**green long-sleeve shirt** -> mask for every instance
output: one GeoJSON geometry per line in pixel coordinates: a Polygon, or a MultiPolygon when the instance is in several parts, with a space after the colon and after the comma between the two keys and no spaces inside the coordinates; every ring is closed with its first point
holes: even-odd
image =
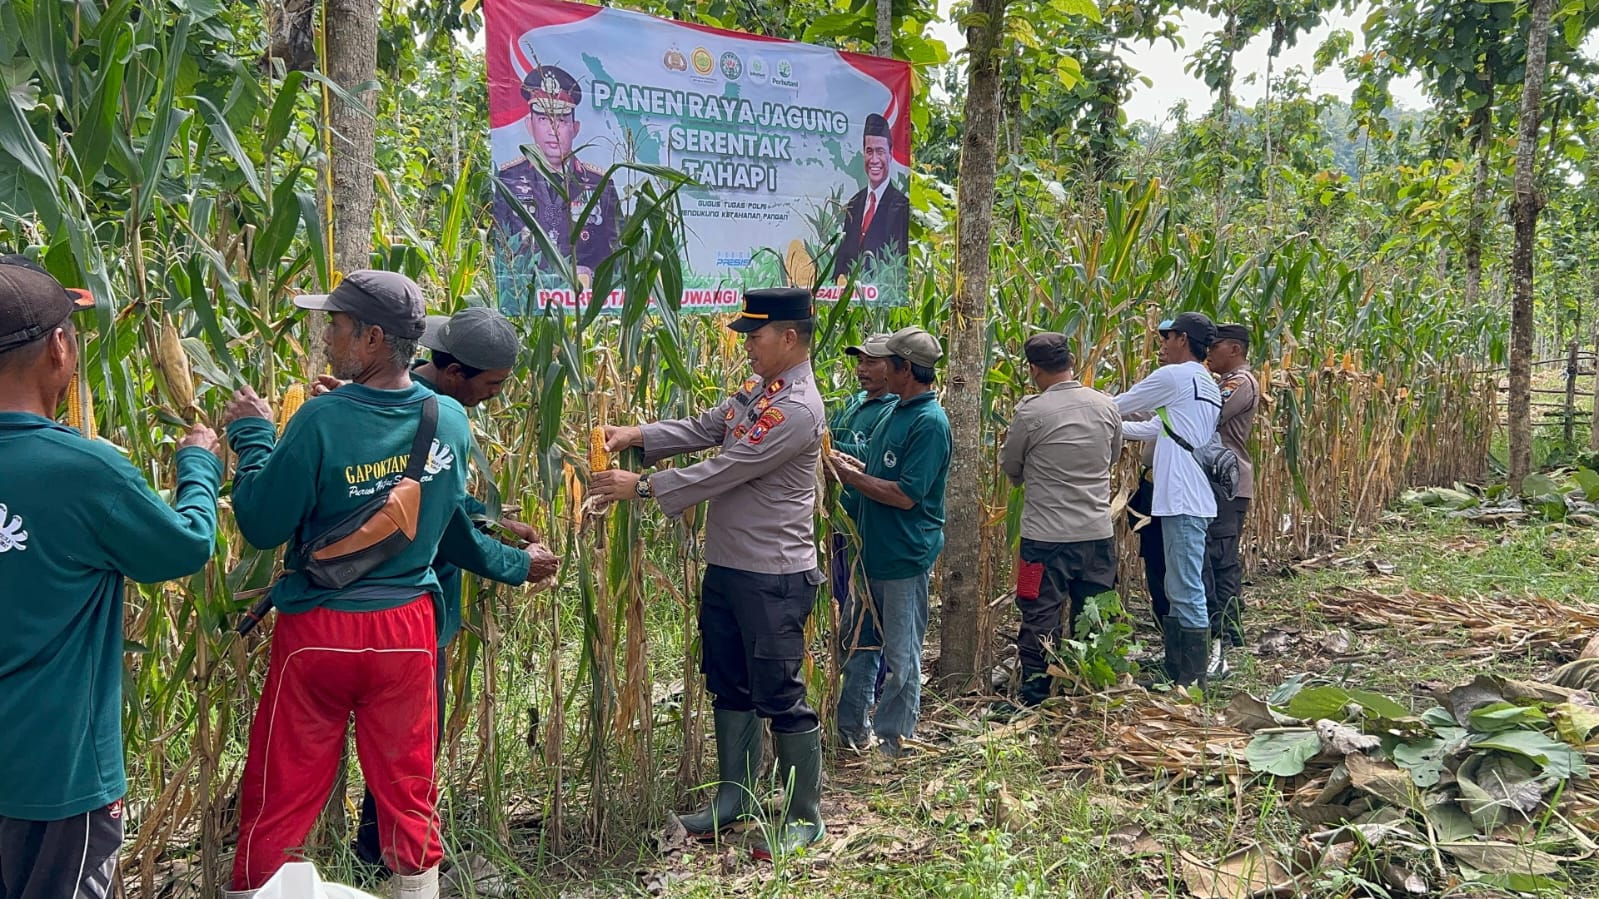
{"type": "MultiPolygon", "coordinates": [[[[477,550],[463,559],[454,558],[444,545],[432,566],[440,583],[441,605],[439,624],[439,647],[445,647],[461,629],[463,617],[462,598],[462,569],[491,580],[513,586],[525,583],[528,567],[528,557],[525,552],[502,543],[473,527],[472,538],[477,550]]],[[[462,509],[470,519],[486,514],[487,507],[469,494],[462,497],[462,509]]],[[[437,386],[413,370],[411,376],[414,382],[438,394],[437,386]]]]}
{"type": "Polygon", "coordinates": [[[437,431],[422,476],[422,500],[417,531],[409,547],[342,591],[317,587],[302,572],[301,544],[341,520],[396,481],[405,470],[424,399],[433,392],[416,383],[406,390],[379,390],[352,383],[307,402],[291,420],[280,440],[275,440],[272,424],[263,418],[242,418],[228,425],[227,437],[238,458],[232,496],[235,519],[243,535],[254,547],[271,548],[292,541],[285,558],[286,575],[273,586],[273,602],[280,612],[293,614],[321,606],[346,611],[372,611],[400,606],[425,592],[434,595],[438,623],[443,621],[441,589],[431,563],[440,552],[475,569],[488,566],[463,506],[470,432],[463,408],[451,398],[439,396],[437,431]]]}
{"type": "MultiPolygon", "coordinates": [[[[868,442],[877,425],[893,410],[898,399],[895,394],[885,393],[873,398],[868,397],[865,391],[858,391],[850,397],[846,404],[835,414],[829,424],[832,443],[835,450],[862,460],[866,459],[868,442]]],[[[839,499],[841,506],[854,522],[859,523],[863,499],[855,488],[846,486],[840,492],[839,499]]]]}
{"type": "Polygon", "coordinates": [[[78,432],[34,414],[0,412],[0,469],[7,473],[0,485],[0,738],[0,816],[31,820],[59,820],[110,804],[126,793],[121,734],[123,667],[123,599],[125,579],[151,583],[187,576],[202,569],[213,552],[222,466],[216,456],[200,448],[183,448],[176,455],[177,482],[171,507],[148,486],[143,474],[108,444],[84,439],[78,432]]]}

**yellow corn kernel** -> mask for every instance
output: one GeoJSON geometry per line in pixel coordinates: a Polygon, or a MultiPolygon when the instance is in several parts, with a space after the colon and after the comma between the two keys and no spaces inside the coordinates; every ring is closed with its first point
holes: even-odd
{"type": "Polygon", "coordinates": [[[297,383],[290,386],[285,392],[280,403],[275,422],[277,431],[281,435],[288,422],[305,402],[305,384],[297,383]]]}
{"type": "Polygon", "coordinates": [[[591,471],[601,471],[609,468],[611,460],[605,446],[605,435],[603,426],[595,426],[590,432],[589,463],[591,471]]]}
{"type": "Polygon", "coordinates": [[[96,439],[97,433],[95,422],[92,393],[79,375],[75,374],[69,385],[67,399],[67,424],[89,439],[96,439]]]}

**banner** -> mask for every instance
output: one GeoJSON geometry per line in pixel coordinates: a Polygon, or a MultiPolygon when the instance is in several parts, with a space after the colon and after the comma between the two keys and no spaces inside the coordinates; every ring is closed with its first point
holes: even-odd
{"type": "MultiPolygon", "coordinates": [[[[685,226],[683,310],[712,312],[738,308],[742,288],[822,284],[818,300],[837,300],[853,274],[856,300],[894,305],[906,301],[909,206],[905,191],[910,154],[911,69],[903,62],[672,21],[618,9],[549,0],[493,0],[484,4],[494,177],[517,198],[560,256],[576,263],[583,283],[613,249],[646,174],[621,167],[607,183],[603,175],[617,163],[649,164],[678,170],[698,182],[679,193],[685,226]]],[[[500,305],[508,312],[587,307],[587,295],[574,296],[515,207],[495,190],[492,230],[500,305]]],[[[606,307],[620,307],[621,297],[613,294],[606,307]]]]}

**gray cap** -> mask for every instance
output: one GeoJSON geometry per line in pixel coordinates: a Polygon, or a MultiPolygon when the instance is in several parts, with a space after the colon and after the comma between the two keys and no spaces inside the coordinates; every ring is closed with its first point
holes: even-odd
{"type": "Polygon", "coordinates": [[[514,325],[498,311],[485,307],[468,307],[451,316],[427,315],[425,330],[421,338],[422,346],[449,354],[463,365],[482,370],[508,369],[515,366],[521,349],[521,342],[514,325]]]}
{"type": "Polygon", "coordinates": [[[295,305],[306,309],[345,313],[362,322],[381,327],[386,334],[403,339],[416,339],[422,335],[425,311],[420,289],[414,281],[402,274],[378,270],[358,270],[348,274],[330,294],[303,294],[294,298],[295,305]]]}
{"type": "Polygon", "coordinates": [[[844,354],[854,356],[864,355],[875,358],[885,358],[893,353],[885,348],[890,335],[886,334],[875,334],[867,337],[861,345],[853,345],[845,348],[844,354]]]}
{"type": "Polygon", "coordinates": [[[937,339],[920,327],[907,327],[899,330],[888,336],[879,347],[874,347],[870,341],[860,350],[867,355],[877,357],[898,356],[912,363],[930,368],[942,357],[943,352],[937,339]]]}

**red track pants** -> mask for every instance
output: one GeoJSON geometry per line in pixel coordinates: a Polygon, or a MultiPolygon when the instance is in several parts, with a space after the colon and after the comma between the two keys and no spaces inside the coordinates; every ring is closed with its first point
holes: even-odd
{"type": "Polygon", "coordinates": [[[394,872],[417,873],[440,863],[442,850],[435,810],[434,750],[436,725],[434,608],[427,594],[404,606],[375,612],[349,612],[324,609],[277,616],[268,673],[252,728],[239,799],[240,831],[232,881],[234,890],[259,889],[284,863],[295,860],[334,784],[350,715],[355,715],[356,747],[362,773],[376,801],[383,859],[394,872]]]}

